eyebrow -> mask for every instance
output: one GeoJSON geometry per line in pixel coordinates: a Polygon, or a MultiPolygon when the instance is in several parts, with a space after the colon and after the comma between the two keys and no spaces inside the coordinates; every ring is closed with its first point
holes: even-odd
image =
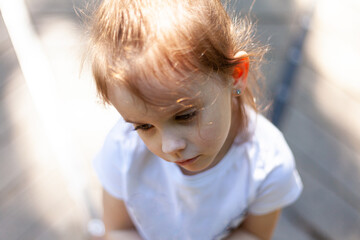
{"type": "MultiPolygon", "coordinates": [[[[194,106],[190,106],[186,107],[182,106],[180,106],[175,108],[171,110],[169,110],[173,113],[170,115],[175,115],[186,111],[190,109],[194,108],[194,106]]],[[[125,118],[123,118],[125,122],[138,125],[144,124],[146,123],[142,123],[138,122],[125,118]]]]}
{"type": "Polygon", "coordinates": [[[125,122],[134,124],[138,124],[139,125],[143,123],[140,123],[127,119],[124,118],[125,122]]]}

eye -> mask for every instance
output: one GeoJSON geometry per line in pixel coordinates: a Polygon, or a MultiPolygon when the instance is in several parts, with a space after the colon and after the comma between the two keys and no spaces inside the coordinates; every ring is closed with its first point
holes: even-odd
{"type": "Polygon", "coordinates": [[[175,116],[175,120],[182,121],[186,121],[190,120],[196,116],[197,115],[197,111],[193,111],[193,112],[181,115],[175,116]]]}
{"type": "Polygon", "coordinates": [[[141,125],[135,126],[134,130],[137,131],[137,130],[141,130],[145,131],[151,129],[153,126],[150,124],[145,124],[141,125]]]}

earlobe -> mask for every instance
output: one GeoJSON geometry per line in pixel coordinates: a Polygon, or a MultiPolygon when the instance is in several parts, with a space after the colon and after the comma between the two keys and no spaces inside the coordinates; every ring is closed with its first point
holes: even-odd
{"type": "Polygon", "coordinates": [[[243,51],[239,51],[234,57],[238,61],[237,65],[234,68],[232,76],[234,81],[233,83],[234,83],[233,87],[239,89],[241,89],[243,92],[246,87],[247,77],[249,69],[249,57],[247,53],[243,51]]]}

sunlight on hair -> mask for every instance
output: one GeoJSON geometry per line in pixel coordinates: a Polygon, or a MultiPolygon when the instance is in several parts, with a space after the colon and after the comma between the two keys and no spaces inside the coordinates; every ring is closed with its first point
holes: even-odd
{"type": "Polygon", "coordinates": [[[173,27],[174,22],[184,22],[185,18],[184,19],[184,14],[185,12],[183,6],[177,6],[177,12],[176,16],[174,16],[174,12],[171,6],[167,5],[165,5],[160,8],[157,15],[156,24],[158,32],[164,32],[168,31],[169,32],[174,30],[173,27]]]}

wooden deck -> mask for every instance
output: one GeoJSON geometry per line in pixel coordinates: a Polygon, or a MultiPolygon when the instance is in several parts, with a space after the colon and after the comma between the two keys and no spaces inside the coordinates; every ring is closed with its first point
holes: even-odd
{"type": "MultiPolygon", "coordinates": [[[[86,229],[88,219],[100,216],[100,186],[91,169],[91,158],[100,147],[106,133],[115,121],[117,115],[113,109],[106,109],[96,102],[94,87],[86,70],[79,78],[80,60],[83,45],[83,32],[79,19],[74,12],[73,5],[81,7],[85,1],[64,0],[60,1],[40,0],[27,0],[27,5],[33,19],[32,23],[38,35],[56,81],[53,96],[59,101],[56,107],[58,119],[54,126],[65,135],[58,141],[66,141],[68,158],[59,158],[55,143],[49,137],[49,130],[44,127],[41,110],[34,101],[28,83],[23,75],[14,49],[3,21],[0,16],[0,240],[38,239],[90,239],[86,229]],[[75,170],[69,169],[71,165],[75,170]]],[[[279,240],[317,240],[330,239],[355,240],[360,239],[360,79],[357,69],[360,62],[360,32],[359,1],[347,0],[341,4],[336,1],[317,0],[305,43],[302,60],[296,73],[295,82],[280,126],[294,153],[299,171],[304,183],[304,192],[297,202],[283,211],[274,239],[279,240]]],[[[270,90],[269,97],[274,92],[280,80],[290,43],[298,28],[298,19],[311,1],[288,1],[272,0],[255,2],[253,13],[258,17],[258,34],[261,41],[270,43],[272,50],[268,55],[268,62],[264,68],[270,90]]],[[[249,8],[252,1],[239,1],[245,10],[249,8]]]]}

